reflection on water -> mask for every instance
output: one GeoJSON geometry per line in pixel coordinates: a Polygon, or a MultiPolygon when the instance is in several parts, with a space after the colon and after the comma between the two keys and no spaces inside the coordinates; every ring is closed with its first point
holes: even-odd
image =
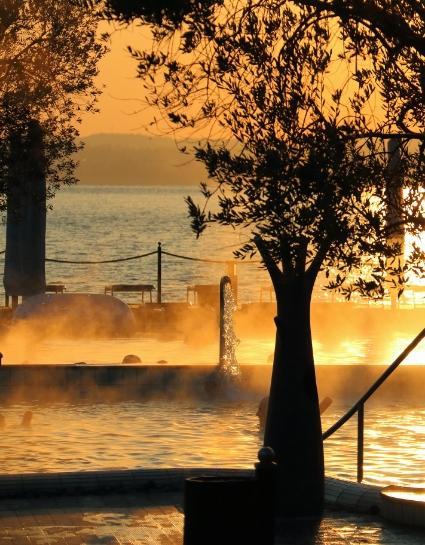
{"type": "MultiPolygon", "coordinates": [[[[1,350],[4,355],[3,363],[9,364],[32,363],[71,363],[84,361],[88,363],[120,363],[126,354],[137,354],[144,364],[152,364],[164,359],[171,364],[218,364],[218,338],[197,341],[197,335],[195,331],[189,339],[184,340],[172,338],[168,340],[162,340],[152,336],[106,339],[62,339],[6,338],[2,341],[1,350]]],[[[317,364],[343,365],[348,364],[364,364],[389,365],[411,341],[414,336],[395,331],[386,335],[385,340],[366,336],[332,338],[328,343],[319,338],[313,341],[315,360],[317,364]]],[[[239,334],[240,340],[237,349],[237,361],[242,364],[271,364],[275,341],[273,334],[267,337],[243,336],[239,334]]],[[[405,360],[405,364],[425,364],[425,343],[421,343],[405,360]]]]}
{"type": "MultiPolygon", "coordinates": [[[[255,415],[258,399],[254,400],[219,404],[155,401],[142,403],[130,402],[111,404],[63,404],[32,406],[26,404],[3,407],[1,412],[7,422],[2,432],[2,473],[72,471],[88,469],[163,467],[253,467],[261,440],[258,430],[258,421],[255,415]],[[34,414],[31,429],[20,428],[22,414],[30,408],[34,414]]],[[[370,483],[425,486],[425,428],[416,424],[425,418],[425,409],[388,404],[366,407],[365,456],[365,481],[370,483]]],[[[354,480],[356,472],[356,429],[354,420],[325,442],[326,474],[354,480]]],[[[325,415],[323,425],[325,429],[349,407],[334,404],[325,415]]]]}
{"type": "Polygon", "coordinates": [[[425,502],[425,489],[409,489],[397,488],[393,488],[384,491],[385,495],[390,497],[408,500],[418,502],[425,502]]]}
{"type": "MultiPolygon", "coordinates": [[[[421,407],[410,407],[400,404],[392,404],[384,405],[366,404],[365,408],[364,469],[365,482],[373,484],[393,484],[422,486],[425,482],[425,427],[417,426],[417,422],[422,422],[425,416],[425,408],[421,407]]],[[[356,462],[356,443],[357,421],[355,416],[325,442],[325,455],[328,462],[328,467],[340,477],[355,480],[356,462]]],[[[324,430],[331,426],[335,419],[330,410],[322,416],[324,430]]],[[[344,406],[336,406],[332,410],[341,416],[346,411],[344,406]]]]}
{"type": "Polygon", "coordinates": [[[286,520],[280,531],[275,545],[339,545],[343,544],[356,545],[423,545],[424,538],[422,529],[392,525],[383,520],[363,515],[344,513],[328,513],[319,521],[309,520],[305,518],[286,520]]]}

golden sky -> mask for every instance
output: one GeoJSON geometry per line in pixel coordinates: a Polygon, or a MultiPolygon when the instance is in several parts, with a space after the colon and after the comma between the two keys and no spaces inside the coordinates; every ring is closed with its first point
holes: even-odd
{"type": "Polygon", "coordinates": [[[82,137],[97,133],[132,133],[137,134],[146,133],[144,127],[153,116],[153,110],[147,111],[146,106],[143,102],[144,91],[141,80],[136,79],[136,63],[125,48],[130,45],[134,48],[143,47],[149,43],[149,30],[140,28],[114,29],[110,27],[105,30],[112,31],[110,42],[110,52],[105,55],[100,64],[97,82],[99,86],[103,91],[98,104],[100,113],[85,115],[79,130],[82,137]]]}
{"type": "MultiPolygon", "coordinates": [[[[147,131],[148,125],[158,113],[157,108],[149,108],[146,104],[144,98],[144,90],[142,81],[136,78],[137,64],[126,49],[129,44],[135,49],[143,49],[148,48],[151,41],[149,28],[135,25],[125,28],[114,27],[110,24],[104,23],[99,32],[110,32],[110,50],[104,57],[99,66],[99,75],[97,79],[97,84],[103,91],[98,103],[100,113],[84,115],[80,131],[82,137],[98,133],[123,133],[144,134],[148,132],[159,134],[153,130],[147,131]]],[[[345,88],[345,93],[351,95],[353,88],[353,84],[343,86],[347,78],[347,61],[340,61],[336,57],[342,46],[339,36],[335,35],[335,41],[333,48],[335,57],[327,78],[328,92],[333,94],[336,86],[345,88]]],[[[369,116],[372,127],[381,116],[376,94],[373,94],[369,102],[369,106],[364,113],[369,116]]]]}

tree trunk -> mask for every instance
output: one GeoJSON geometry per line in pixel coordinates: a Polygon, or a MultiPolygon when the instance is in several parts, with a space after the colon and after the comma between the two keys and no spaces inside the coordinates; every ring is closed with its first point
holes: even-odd
{"type": "Polygon", "coordinates": [[[277,516],[320,514],[323,508],[324,488],[324,466],[321,424],[313,355],[310,321],[310,306],[312,285],[307,281],[306,275],[287,278],[284,273],[277,286],[275,283],[278,315],[275,320],[277,326],[275,351],[269,404],[264,441],[264,445],[272,447],[276,454],[278,465],[277,494],[277,516]]]}
{"type": "Polygon", "coordinates": [[[45,273],[46,200],[46,184],[44,167],[43,142],[42,129],[37,121],[31,121],[26,134],[15,133],[11,139],[11,155],[9,167],[10,172],[7,199],[6,250],[5,254],[4,281],[5,292],[13,297],[21,296],[25,297],[44,293],[46,284],[45,273]]]}

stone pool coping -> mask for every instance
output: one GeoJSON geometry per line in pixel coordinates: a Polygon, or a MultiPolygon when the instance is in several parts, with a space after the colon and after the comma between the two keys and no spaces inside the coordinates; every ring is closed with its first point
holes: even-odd
{"type": "MultiPolygon", "coordinates": [[[[142,492],[169,492],[182,491],[185,478],[201,475],[232,476],[254,476],[254,470],[246,469],[206,468],[166,468],[158,469],[104,470],[80,472],[42,473],[18,474],[6,474],[0,475],[0,499],[30,497],[91,494],[142,492]]],[[[380,512],[380,487],[372,485],[361,484],[330,477],[325,478],[325,503],[328,508],[335,509],[341,509],[361,513],[371,513],[375,514],[380,512]]]]}
{"type": "MultiPolygon", "coordinates": [[[[216,366],[212,364],[201,364],[179,365],[170,363],[166,365],[154,364],[12,364],[0,365],[0,395],[3,403],[26,402],[72,402],[79,401],[90,402],[121,401],[125,400],[142,401],[158,398],[170,400],[190,396],[195,399],[205,397],[205,384],[216,366]]],[[[316,365],[316,375],[320,396],[350,403],[358,400],[388,366],[382,365],[349,364],[345,365],[316,365]],[[329,368],[332,372],[330,378],[329,368]]],[[[400,367],[390,380],[386,382],[375,395],[375,399],[386,400],[407,400],[411,403],[423,403],[423,392],[416,386],[425,382],[425,366],[416,365],[400,367]]],[[[257,403],[270,389],[271,364],[241,364],[241,391],[250,396],[257,403]]]]}

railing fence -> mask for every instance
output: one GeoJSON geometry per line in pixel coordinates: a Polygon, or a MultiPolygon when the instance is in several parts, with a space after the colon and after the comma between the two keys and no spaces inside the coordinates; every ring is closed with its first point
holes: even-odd
{"type": "Polygon", "coordinates": [[[343,426],[356,412],[358,419],[357,424],[357,481],[361,482],[363,479],[364,451],[364,425],[365,403],[381,386],[399,366],[405,359],[423,339],[425,336],[425,327],[384,372],[380,376],[357,402],[334,424],[323,434],[323,441],[327,439],[343,426]]]}

